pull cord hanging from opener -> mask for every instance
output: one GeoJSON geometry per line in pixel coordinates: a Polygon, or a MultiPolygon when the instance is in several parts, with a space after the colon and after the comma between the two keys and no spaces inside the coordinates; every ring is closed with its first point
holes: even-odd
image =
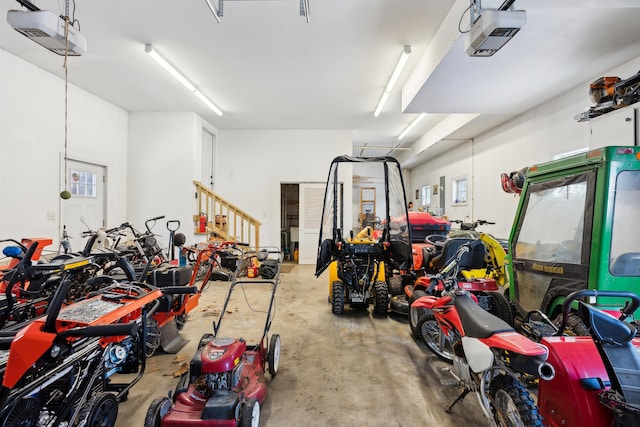
{"type": "Polygon", "coordinates": [[[67,156],[68,134],[68,62],[69,40],[69,1],[66,0],[65,5],[65,45],[64,68],[65,79],[64,94],[64,156],[63,160],[64,164],[64,190],[60,193],[60,197],[66,200],[71,198],[71,193],[68,189],[68,163],[67,156]]]}

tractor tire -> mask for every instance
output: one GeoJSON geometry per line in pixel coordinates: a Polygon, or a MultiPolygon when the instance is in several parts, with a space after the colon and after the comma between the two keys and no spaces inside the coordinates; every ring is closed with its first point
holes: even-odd
{"type": "Polygon", "coordinates": [[[489,292],[492,299],[492,307],[490,313],[498,317],[503,320],[507,323],[512,326],[514,325],[514,314],[510,303],[504,295],[500,292],[489,292]]]}
{"type": "Polygon", "coordinates": [[[392,297],[394,296],[403,294],[403,280],[401,275],[395,274],[388,278],[389,293],[392,297]]]}
{"type": "Polygon", "coordinates": [[[500,427],[514,426],[533,427],[543,426],[542,419],[532,397],[525,387],[517,379],[510,375],[504,374],[499,374],[491,380],[489,392],[489,399],[495,422],[500,427]]]}
{"type": "Polygon", "coordinates": [[[377,281],[374,285],[374,315],[381,316],[386,316],[388,312],[389,298],[389,290],[388,285],[386,281],[377,281]]]}
{"type": "Polygon", "coordinates": [[[344,284],[340,281],[334,281],[332,285],[332,293],[331,297],[332,309],[332,313],[336,315],[342,315],[344,312],[344,297],[345,299],[344,290],[344,284]]]}
{"type": "Polygon", "coordinates": [[[250,398],[244,403],[241,418],[241,427],[258,427],[260,419],[260,405],[259,401],[255,398],[250,398]]]}
{"type": "Polygon", "coordinates": [[[154,399],[150,405],[147,411],[144,422],[144,427],[161,427],[161,420],[169,411],[172,405],[171,400],[167,397],[163,397],[154,399]]]}
{"type": "MultiPolygon", "coordinates": [[[[565,329],[563,333],[573,336],[590,336],[589,330],[577,313],[573,312],[569,312],[565,329]]],[[[552,320],[556,327],[560,328],[562,321],[562,312],[552,320]]]]}

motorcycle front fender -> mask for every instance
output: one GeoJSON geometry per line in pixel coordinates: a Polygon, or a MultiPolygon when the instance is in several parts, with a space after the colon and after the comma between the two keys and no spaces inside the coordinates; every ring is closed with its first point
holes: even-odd
{"type": "Polygon", "coordinates": [[[434,306],[438,298],[434,296],[428,295],[419,298],[411,304],[412,309],[413,308],[420,308],[427,309],[431,310],[434,306]]]}

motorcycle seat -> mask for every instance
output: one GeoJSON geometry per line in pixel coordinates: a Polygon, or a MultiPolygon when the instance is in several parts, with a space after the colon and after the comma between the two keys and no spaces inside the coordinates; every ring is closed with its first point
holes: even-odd
{"type": "Polygon", "coordinates": [[[455,300],[455,307],[458,313],[466,336],[474,338],[487,338],[499,332],[511,332],[515,331],[512,327],[503,320],[495,316],[483,309],[468,295],[458,295],[455,300]]]}

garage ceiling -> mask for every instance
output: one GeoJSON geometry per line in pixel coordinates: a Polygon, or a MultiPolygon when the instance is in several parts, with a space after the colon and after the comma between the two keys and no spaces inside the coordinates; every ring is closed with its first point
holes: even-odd
{"type": "MultiPolygon", "coordinates": [[[[69,59],[68,81],[128,111],[195,111],[219,129],[353,129],[354,155],[405,155],[408,165],[438,154],[438,145],[426,148],[425,140],[468,139],[577,85],[593,79],[640,54],[640,0],[515,0],[514,8],[527,11],[527,24],[503,49],[490,58],[470,58],[464,52],[464,38],[457,29],[468,27],[467,0],[310,0],[310,23],[300,13],[300,0],[225,0],[221,24],[215,21],[204,0],[119,0],[97,1],[75,0],[75,16],[88,43],[88,54],[69,59]],[[146,43],[152,44],[225,112],[222,118],[213,113],[156,65],[143,51],[146,43]],[[411,46],[412,54],[379,118],[372,113],[405,44],[411,46]],[[396,138],[422,111],[428,115],[401,142],[396,138]],[[424,133],[431,136],[421,140],[419,149],[411,147],[424,133]],[[398,145],[406,150],[390,150],[398,145]]],[[[63,78],[63,59],[16,32],[6,22],[0,25],[0,48],[63,78]]],[[[64,14],[64,1],[34,0],[36,7],[64,14]]],[[[4,10],[21,9],[19,2],[4,0],[4,10]]],[[[484,8],[498,8],[502,1],[483,1],[484,8]]]]}

